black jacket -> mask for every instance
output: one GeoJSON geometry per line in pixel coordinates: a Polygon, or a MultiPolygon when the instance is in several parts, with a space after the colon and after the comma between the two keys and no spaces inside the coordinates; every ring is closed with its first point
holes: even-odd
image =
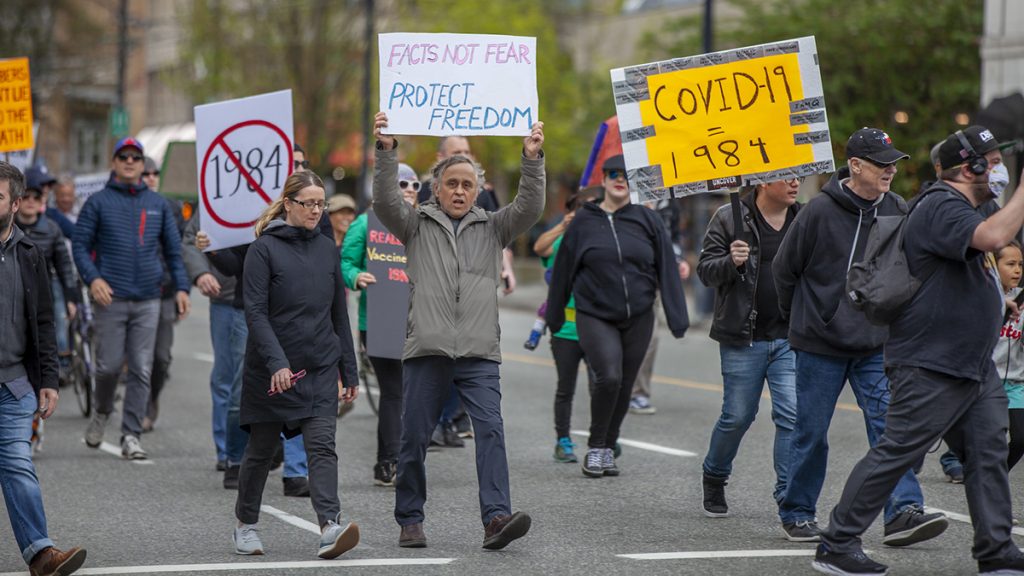
{"type": "Polygon", "coordinates": [[[58,389],[58,367],[56,337],[50,281],[45,258],[39,247],[26,237],[22,237],[14,248],[18,250],[18,262],[26,300],[24,308],[29,331],[23,364],[37,397],[42,388],[58,389]]]}
{"type": "Polygon", "coordinates": [[[76,272],[63,234],[56,222],[40,213],[36,222],[30,225],[17,224],[25,234],[38,248],[47,262],[49,270],[56,273],[59,279],[65,301],[77,303],[81,301],[81,294],[78,288],[76,272]]]}
{"type": "MultiPolygon", "coordinates": [[[[744,265],[744,274],[740,274],[731,257],[730,246],[736,239],[735,228],[730,204],[724,205],[716,211],[708,225],[697,267],[697,273],[702,282],[715,290],[714,315],[709,337],[721,343],[736,346],[751,344],[757,315],[756,304],[756,289],[759,273],[760,241],[758,227],[754,221],[756,208],[754,194],[748,194],[740,201],[745,240],[750,244],[750,256],[744,265]]],[[[797,214],[801,205],[796,203],[789,208],[788,218],[797,214]]]]}
{"type": "Polygon", "coordinates": [[[326,239],[319,231],[290,226],[277,219],[250,245],[245,259],[244,284],[245,313],[249,334],[246,348],[241,406],[241,425],[261,422],[292,422],[311,417],[336,417],[338,400],[337,382],[339,374],[346,388],[358,385],[356,362],[338,253],[333,241],[326,239]],[[272,373],[287,367],[295,373],[305,369],[307,373],[290,391],[268,397],[272,373]]]}
{"type": "Polygon", "coordinates": [[[685,296],[668,233],[656,212],[639,205],[629,204],[609,215],[597,203],[586,203],[580,209],[566,231],[553,266],[546,316],[546,321],[554,334],[565,322],[564,310],[570,296],[574,294],[576,310],[610,322],[621,322],[651,310],[657,290],[661,291],[663,305],[669,328],[676,338],[683,337],[689,325],[685,296]]]}
{"type": "Polygon", "coordinates": [[[213,267],[222,274],[235,280],[232,306],[239,309],[244,309],[244,265],[250,244],[242,245],[205,253],[213,267]]]}
{"type": "Polygon", "coordinates": [[[825,355],[845,357],[859,357],[879,353],[888,335],[888,328],[871,325],[863,314],[854,308],[845,290],[847,273],[851,264],[862,259],[869,231],[875,216],[907,214],[907,205],[901,197],[891,192],[884,194],[870,208],[861,210],[843,189],[841,182],[849,177],[849,169],[843,166],[822,189],[823,193],[807,203],[794,220],[773,263],[773,271],[779,298],[780,312],[790,322],[789,342],[794,349],[825,355]]]}

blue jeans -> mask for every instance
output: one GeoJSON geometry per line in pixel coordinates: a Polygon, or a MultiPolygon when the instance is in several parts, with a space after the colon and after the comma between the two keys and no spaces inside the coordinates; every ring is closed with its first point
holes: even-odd
{"type": "Polygon", "coordinates": [[[0,385],[0,483],[13,532],[25,563],[29,564],[36,554],[54,544],[49,538],[39,482],[35,473],[30,442],[33,417],[38,405],[35,394],[30,391],[18,400],[5,385],[0,385]]]}
{"type": "MultiPolygon", "coordinates": [[[[780,509],[780,518],[784,524],[815,519],[816,503],[825,478],[828,454],[828,429],[843,385],[849,381],[865,421],[869,445],[873,448],[884,432],[886,415],[890,401],[889,382],[883,371],[883,353],[857,358],[849,358],[821,355],[803,351],[796,351],[796,369],[797,419],[790,452],[789,484],[780,509]]],[[[885,505],[884,521],[888,522],[909,505],[923,506],[923,494],[912,469],[908,470],[900,479],[885,505]]]]}
{"type": "MultiPolygon", "coordinates": [[[[248,333],[243,310],[218,304],[211,304],[211,333],[216,331],[221,333],[220,338],[227,336],[226,350],[218,350],[217,337],[214,337],[214,349],[215,357],[214,368],[211,374],[211,393],[216,395],[215,385],[219,389],[226,382],[228,386],[228,395],[225,407],[224,426],[224,458],[230,466],[237,466],[241,463],[248,440],[248,433],[240,427],[240,401],[243,377],[245,349],[248,333]],[[223,330],[225,324],[230,330],[223,330]],[[218,324],[222,325],[218,328],[213,327],[218,324]]],[[[217,431],[217,405],[215,400],[213,414],[215,443],[217,431]]]]}
{"type": "MultiPolygon", "coordinates": [[[[213,367],[210,376],[210,387],[212,402],[212,432],[218,461],[228,460],[227,439],[229,435],[227,425],[228,409],[236,379],[240,387],[247,330],[245,322],[244,311],[227,304],[210,302],[210,333],[214,356],[213,367]]],[[[244,450],[244,440],[240,447],[236,447],[237,452],[232,455],[235,463],[240,463],[244,450]]]]}
{"type": "Polygon", "coordinates": [[[58,277],[54,276],[51,286],[53,301],[54,322],[56,330],[56,340],[58,353],[62,355],[70,354],[71,350],[68,329],[68,325],[67,308],[62,286],[58,277]]]}
{"type": "Polygon", "coordinates": [[[284,439],[283,434],[284,444],[284,453],[283,478],[308,477],[308,469],[307,456],[304,444],[303,435],[300,434],[290,439],[284,439]]]}
{"type": "Polygon", "coordinates": [[[775,425],[774,458],[776,482],[773,494],[776,502],[780,502],[786,491],[791,440],[796,421],[795,355],[786,338],[767,341],[755,341],[749,346],[719,345],[724,389],[722,412],[713,430],[708,451],[703,464],[703,471],[710,476],[726,478],[731,475],[733,461],[738,451],[741,440],[753,422],[758,411],[764,384],[767,379],[772,405],[772,418],[775,425]]]}

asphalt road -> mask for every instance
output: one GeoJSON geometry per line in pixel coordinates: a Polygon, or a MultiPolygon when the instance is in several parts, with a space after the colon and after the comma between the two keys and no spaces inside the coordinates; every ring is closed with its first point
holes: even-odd
{"type": "MultiPolygon", "coordinates": [[[[483,551],[472,445],[428,455],[429,495],[425,527],[430,547],[418,551],[397,548],[398,528],[392,516],[393,490],[372,485],[376,419],[363,399],[338,425],[343,514],[361,525],[361,545],[334,562],[316,560],[315,518],[308,500],[283,497],[280,473],[271,473],[263,503],[281,513],[262,515],[260,526],[267,555],[254,558],[234,556],[232,542],[234,492],[223,490],[212,447],[208,379],[212,361],[205,299],[197,296],[194,314],[177,328],[171,381],[167,384],[157,429],[142,439],[153,459],[142,465],[84,445],[81,438],[86,425],[70,389],[62,391],[59,410],[47,423],[44,447],[35,460],[45,499],[51,537],[61,546],[84,545],[89,559],[80,574],[276,574],[317,576],[336,573],[342,565],[352,574],[717,574],[740,575],[809,574],[813,545],[789,543],[783,538],[771,496],[772,483],[770,403],[762,401],[762,411],[741,448],[728,492],[732,517],[708,520],[700,513],[700,463],[722,400],[717,345],[698,329],[679,342],[662,332],[653,397],[657,415],[627,417],[622,438],[647,445],[625,445],[618,478],[586,479],[577,466],[552,461],[554,370],[546,338],[534,353],[521,348],[534,316],[515,308],[502,309],[504,410],[514,509],[530,512],[534,525],[527,537],[499,552],[483,551]]],[[[970,574],[977,570],[970,556],[971,525],[956,520],[942,537],[903,550],[881,545],[881,521],[865,535],[865,547],[896,574],[970,574]]],[[[863,419],[847,391],[832,424],[830,470],[817,512],[824,523],[850,468],[866,449],[863,419]]],[[[963,487],[947,484],[932,453],[920,476],[928,506],[967,515],[963,487]]],[[[26,573],[8,523],[0,520],[0,576],[26,573]]],[[[590,425],[585,384],[574,408],[574,430],[590,425]]],[[[1018,472],[1011,476],[1015,501],[1024,496],[1018,472]]],[[[111,423],[106,440],[116,445],[118,425],[111,423]]]]}

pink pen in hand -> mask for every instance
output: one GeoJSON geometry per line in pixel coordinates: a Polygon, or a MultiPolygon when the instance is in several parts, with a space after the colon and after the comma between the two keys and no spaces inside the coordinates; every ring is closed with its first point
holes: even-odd
{"type": "MultiPolygon", "coordinates": [[[[291,383],[294,385],[302,378],[306,375],[306,370],[303,369],[298,372],[294,373],[293,374],[290,379],[291,383]]],[[[268,391],[268,396],[272,396],[278,393],[271,387],[268,391]]]]}

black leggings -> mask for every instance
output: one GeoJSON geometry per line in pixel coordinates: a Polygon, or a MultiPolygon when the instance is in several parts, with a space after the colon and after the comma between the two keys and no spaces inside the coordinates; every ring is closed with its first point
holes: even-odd
{"type": "Polygon", "coordinates": [[[626,321],[613,323],[588,315],[577,310],[577,329],[582,349],[593,377],[591,393],[591,424],[588,444],[589,448],[612,448],[617,442],[621,425],[628,410],[633,384],[640,368],[653,332],[654,324],[654,309],[649,309],[626,321]]]}
{"type": "Polygon", "coordinates": [[[552,337],[550,341],[557,374],[557,385],[554,403],[554,414],[556,437],[569,437],[573,400],[577,382],[577,378],[580,361],[584,359],[583,351],[578,341],[556,337],[552,337]]]}
{"type": "Polygon", "coordinates": [[[1009,442],[1007,463],[1008,469],[1012,469],[1017,462],[1024,456],[1024,409],[1009,409],[1009,442]]]}
{"type": "MultiPolygon", "coordinates": [[[[378,401],[377,454],[377,463],[388,461],[397,462],[400,448],[402,426],[401,422],[403,399],[403,371],[402,360],[370,356],[369,360],[375,372],[380,393],[378,401]]],[[[366,331],[360,331],[360,341],[365,347],[366,339],[366,331]]]]}

